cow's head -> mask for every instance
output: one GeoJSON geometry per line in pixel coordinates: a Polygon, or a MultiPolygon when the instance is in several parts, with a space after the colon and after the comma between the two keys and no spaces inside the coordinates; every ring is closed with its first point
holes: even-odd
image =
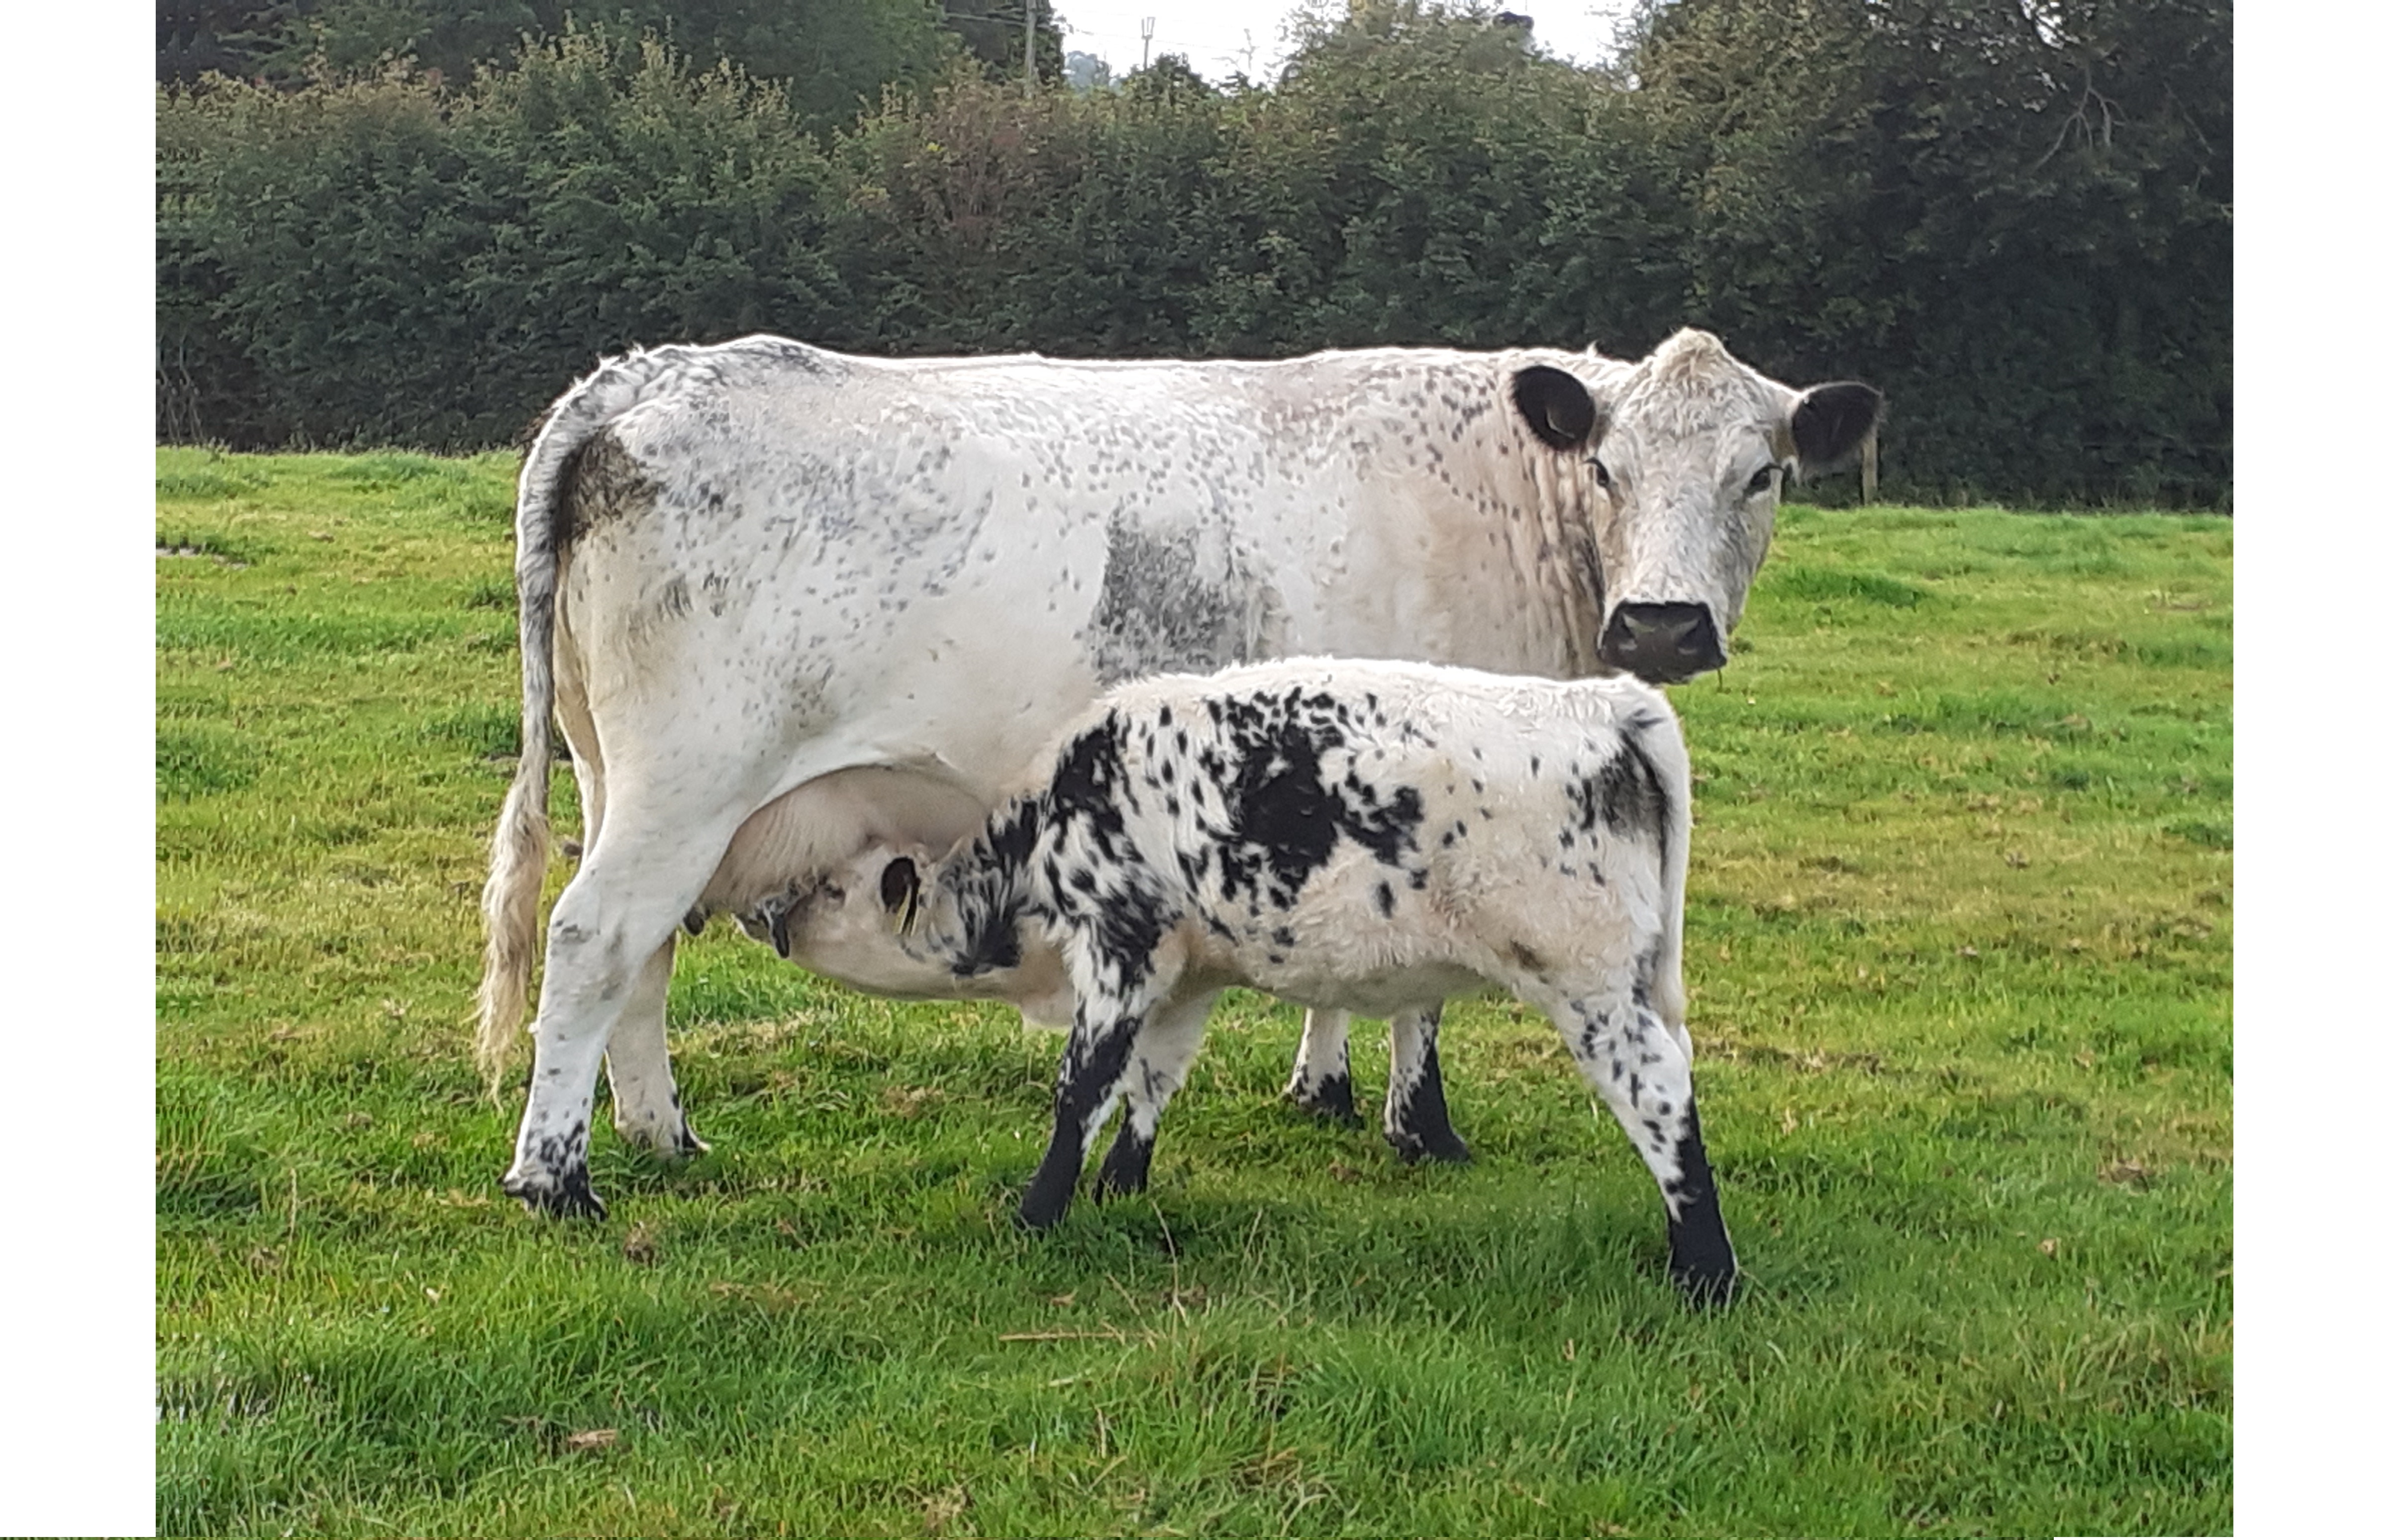
{"type": "Polygon", "coordinates": [[[1739,363],[1708,333],[1683,329],[1636,365],[1619,365],[1594,384],[1544,364],[1523,368],[1512,378],[1513,404],[1534,435],[1558,455],[1577,456],[1597,489],[1593,527],[1600,572],[1598,657],[1608,665],[1656,683],[1676,682],[1721,666],[1752,581],[1769,549],[1783,478],[1816,475],[1853,459],[1881,413],[1882,395],[1868,385],[1840,381],[1795,391],[1739,363]]]}

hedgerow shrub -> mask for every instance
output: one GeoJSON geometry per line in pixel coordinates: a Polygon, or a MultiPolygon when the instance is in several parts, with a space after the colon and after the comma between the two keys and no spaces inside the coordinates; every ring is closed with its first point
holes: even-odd
{"type": "Polygon", "coordinates": [[[1284,355],[1327,346],[1555,344],[1635,355],[1682,323],[1711,326],[1748,361],[1792,382],[1860,377],[1885,389],[1884,490],[1905,496],[2214,506],[2228,500],[2230,472],[2230,18],[2222,0],[2097,0],[2036,7],[1981,0],[1679,0],[1650,12],[1626,77],[1533,55],[1469,9],[1376,1],[1311,36],[1277,88],[1207,83],[1169,58],[1113,91],[1024,94],[967,66],[822,138],[805,130],[782,90],[723,63],[700,69],[656,42],[571,31],[458,88],[401,71],[283,92],[218,81],[159,101],[160,434],[248,446],[383,442],[449,449],[504,444],[599,352],[765,330],[887,354],[1030,349],[1067,355],[1284,355]]]}

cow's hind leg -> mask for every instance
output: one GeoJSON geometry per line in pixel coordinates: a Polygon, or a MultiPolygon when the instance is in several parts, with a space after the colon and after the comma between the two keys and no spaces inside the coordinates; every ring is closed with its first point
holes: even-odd
{"type": "Polygon", "coordinates": [[[1450,1162],[1468,1162],[1471,1155],[1451,1125],[1439,1065],[1438,1043],[1442,1003],[1398,1014],[1391,1022],[1391,1063],[1383,1117],[1383,1136],[1407,1162],[1429,1160],[1450,1162]]]}
{"type": "Polygon", "coordinates": [[[638,820],[621,805],[554,906],[548,931],[544,975],[535,1025],[535,1063],[512,1165],[503,1178],[504,1189],[537,1211],[600,1218],[604,1208],[592,1191],[586,1161],[595,1078],[611,1030],[630,1005],[645,969],[666,946],[676,925],[704,886],[741,816],[730,809],[716,816],[661,820],[656,829],[638,820]]]}
{"type": "Polygon", "coordinates": [[[1101,1163],[1095,1188],[1096,1199],[1145,1191],[1160,1116],[1168,1099],[1182,1085],[1203,1039],[1205,1023],[1219,992],[1216,989],[1189,999],[1166,1002],[1150,1014],[1135,1038],[1122,1086],[1126,1109],[1117,1135],[1101,1163]]]}
{"type": "Polygon", "coordinates": [[[1358,1127],[1349,1064],[1347,1032],[1350,1015],[1342,1010],[1308,1008],[1295,1063],[1285,1093],[1305,1113],[1332,1119],[1349,1127],[1358,1127]]]}
{"type": "Polygon", "coordinates": [[[1550,1010],[1566,1042],[1592,1086],[1613,1111],[1658,1184],[1667,1208],[1672,1276],[1696,1305],[1726,1304],[1737,1289],[1737,1264],[1719,1208],[1718,1190],[1706,1156],[1694,1095],[1689,1055],[1681,1040],[1652,1008],[1627,999],[1574,999],[1550,1010]]]}
{"type": "Polygon", "coordinates": [[[615,1130],[625,1143],[665,1157],[680,1158],[702,1152],[709,1147],[695,1135],[683,1111],[668,1056],[666,1027],[666,1003],[675,959],[674,937],[656,950],[638,975],[609,1034],[606,1060],[615,1130]]]}

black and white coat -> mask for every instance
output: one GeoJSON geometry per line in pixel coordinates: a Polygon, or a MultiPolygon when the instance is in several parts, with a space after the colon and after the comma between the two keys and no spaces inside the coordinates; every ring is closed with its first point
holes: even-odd
{"type": "Polygon", "coordinates": [[[1025,791],[995,810],[982,832],[934,863],[897,858],[882,873],[882,894],[910,950],[967,977],[1016,969],[1032,944],[1059,951],[1069,979],[1074,1020],[1058,1076],[1053,1139],[1020,1209],[1024,1222],[1043,1229],[1066,1213],[1092,1142],[1118,1104],[1127,1111],[1096,1180],[1097,1196],[1143,1189],[1163,1106],[1187,1075],[1220,990],[1242,984],[1305,1005],[1389,1018],[1395,1035],[1385,1131],[1404,1155],[1460,1155],[1446,1119],[1435,1049],[1440,1007],[1448,997],[1497,984],[1547,1014],[1651,1169],[1667,1204],[1674,1276],[1697,1299],[1727,1299],[1737,1275],[1694,1105],[1681,983],[1681,917],[1689,830],[1688,763],[1674,716],[1660,692],[1628,678],[1562,682],[1418,664],[1307,659],[1138,681],[1112,691],[1079,718],[1025,791]]]}

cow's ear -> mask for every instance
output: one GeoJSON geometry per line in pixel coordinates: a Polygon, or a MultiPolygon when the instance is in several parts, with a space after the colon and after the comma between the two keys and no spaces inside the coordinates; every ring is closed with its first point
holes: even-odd
{"type": "Polygon", "coordinates": [[[1512,383],[1512,398],[1517,410],[1537,436],[1551,449],[1562,451],[1585,447],[1596,425],[1597,404],[1589,389],[1573,375],[1548,365],[1530,365],[1515,373],[1512,383]]]}
{"type": "Polygon", "coordinates": [[[1811,477],[1834,468],[1854,456],[1881,417],[1884,402],[1882,392],[1862,383],[1846,381],[1817,384],[1803,392],[1791,412],[1790,427],[1802,474],[1811,477]]]}

